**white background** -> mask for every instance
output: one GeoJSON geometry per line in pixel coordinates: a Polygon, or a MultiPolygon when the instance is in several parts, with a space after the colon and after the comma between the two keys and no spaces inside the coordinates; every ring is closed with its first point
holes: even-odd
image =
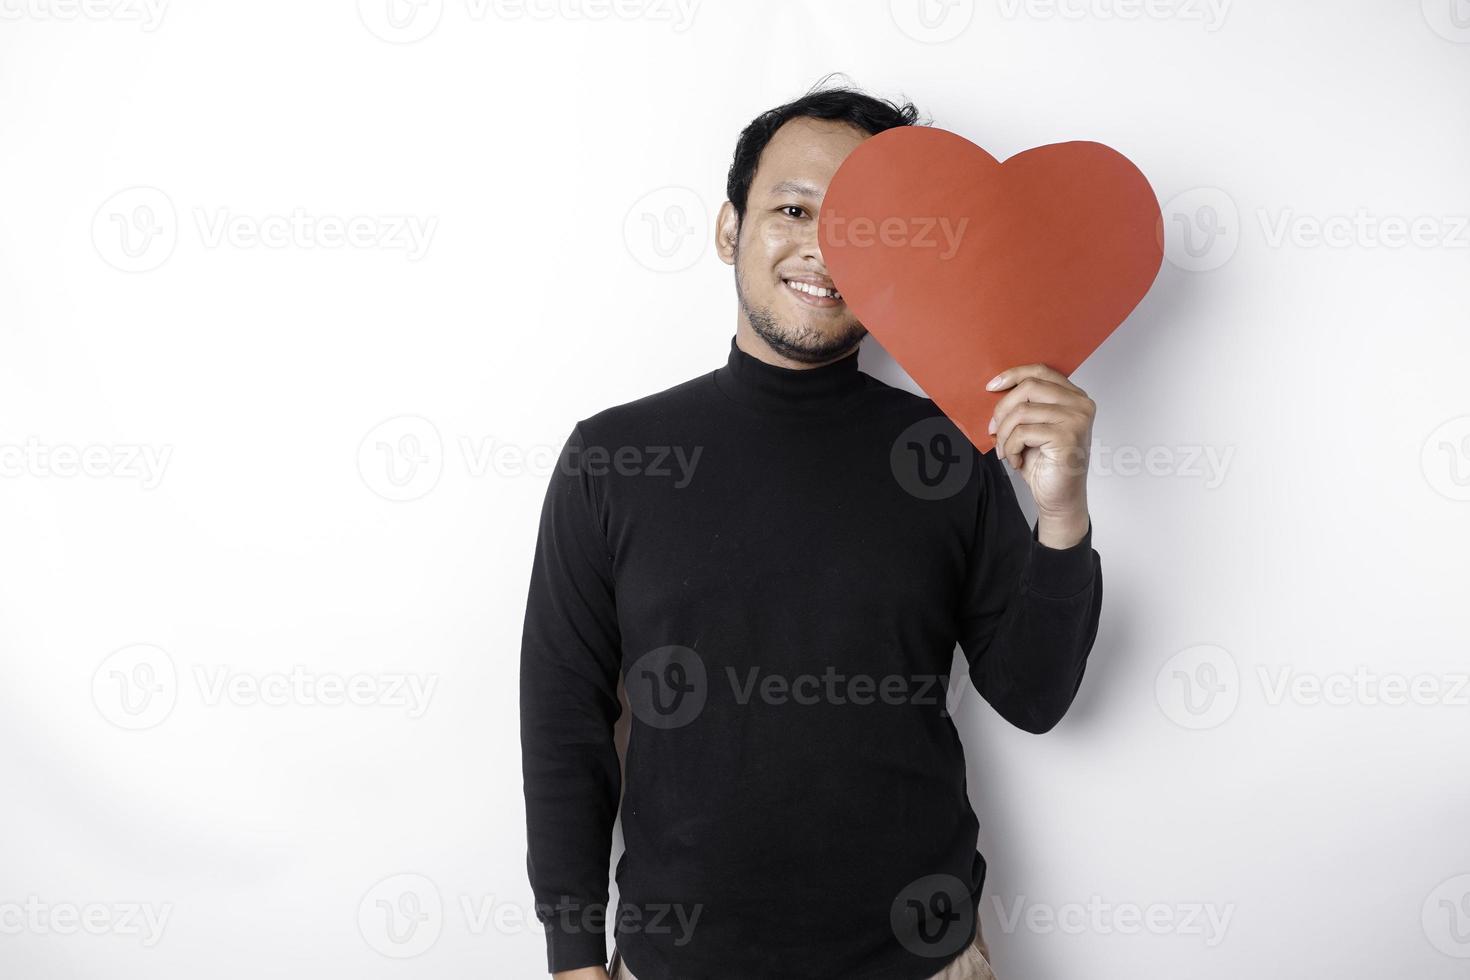
{"type": "MultiPolygon", "coordinates": [[[[13,978],[534,977],[544,973],[544,939],[529,919],[516,707],[518,646],[536,521],[553,453],[578,419],[719,366],[735,326],[732,274],[713,254],[710,226],[739,128],[835,69],[877,95],[901,97],[1003,158],[1040,143],[1096,138],[1133,158],[1165,204],[1170,255],[1150,296],[1074,377],[1098,402],[1090,499],[1107,588],[1102,625],[1078,701],[1061,726],[1040,739],[1010,728],[972,694],[959,714],[990,873],[982,918],[1000,978],[1470,977],[1470,717],[1463,598],[1470,587],[1470,392],[1466,392],[1470,35],[1467,0],[1152,0],[925,0],[846,2],[634,2],[599,8],[426,0],[390,21],[385,1],[318,3],[0,1],[0,552],[0,974],[13,978]],[[326,704],[292,679],[363,684],[366,703],[326,704]],[[385,910],[414,911],[418,927],[390,930],[385,910]],[[333,227],[352,219],[354,241],[334,244],[333,227]]],[[[861,363],[886,381],[907,382],[871,339],[861,363]]]]}

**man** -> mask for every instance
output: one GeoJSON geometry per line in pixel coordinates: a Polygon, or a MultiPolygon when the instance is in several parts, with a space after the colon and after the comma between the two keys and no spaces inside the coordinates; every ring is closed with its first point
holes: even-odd
{"type": "Polygon", "coordinates": [[[817,218],[825,188],[845,156],[872,134],[917,120],[915,109],[832,88],[762,114],[740,136],[716,230],[720,258],[734,266],[739,312],[727,362],[715,371],[576,423],[546,493],[530,586],[521,663],[522,745],[531,881],[557,980],[605,980],[606,928],[614,928],[613,980],[912,980],[992,977],[976,913],[985,873],[959,739],[946,707],[946,689],[957,642],[977,691],[1013,725],[1040,734],[1057,724],[1075,698],[1098,625],[1103,584],[1084,492],[1094,403],[1064,376],[1041,365],[1018,366],[997,378],[996,451],[980,454],[929,401],[860,373],[857,350],[866,332],[834,289],[818,245],[817,218]],[[620,793],[626,851],[616,870],[621,900],[609,911],[607,870],[620,793]],[[620,678],[632,713],[624,777],[613,744],[620,678]],[[1018,468],[1039,509],[1035,528],[1027,526],[1005,467],[1018,468]]]}

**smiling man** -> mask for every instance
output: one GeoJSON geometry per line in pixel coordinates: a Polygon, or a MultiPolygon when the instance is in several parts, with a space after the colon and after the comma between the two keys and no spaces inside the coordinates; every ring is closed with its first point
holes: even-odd
{"type": "Polygon", "coordinates": [[[981,980],[993,977],[977,914],[986,868],[946,689],[957,644],[976,690],[1011,724],[1038,735],[1057,725],[1075,698],[1098,627],[1103,585],[1086,502],[1087,455],[1095,406],[1082,390],[1044,365],[1023,365],[975,383],[1004,391],[993,423],[998,450],[979,454],[930,400],[884,384],[857,369],[864,329],[835,289],[818,246],[817,220],[826,186],[846,156],[872,134],[917,122],[917,111],[847,89],[820,89],[760,116],[740,134],[716,230],[719,256],[734,267],[738,315],[726,363],[694,379],[577,422],[547,490],[535,553],[521,651],[521,719],[530,878],[557,980],[663,980],[981,980]],[[698,462],[680,480],[640,466],[628,447],[667,446],[698,462]],[[608,862],[620,797],[626,851],[616,870],[620,902],[608,909],[608,862]],[[624,773],[614,743],[621,679],[632,714],[624,773]],[[1018,469],[1038,508],[1036,527],[1027,526],[1005,466],[1018,469]],[[613,962],[605,968],[607,930],[615,932],[613,962]]]}

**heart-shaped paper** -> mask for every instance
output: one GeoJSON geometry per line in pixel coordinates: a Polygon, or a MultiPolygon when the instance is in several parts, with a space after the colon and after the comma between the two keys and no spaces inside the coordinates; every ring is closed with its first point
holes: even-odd
{"type": "Polygon", "coordinates": [[[1146,178],[1127,158],[1100,143],[1081,141],[1038,146],[1002,163],[964,137],[935,127],[905,126],[883,131],[862,142],[839,166],[823,198],[817,229],[828,272],[855,315],[981,452],[995,446],[986,428],[1003,392],[986,392],[984,385],[1000,371],[1026,363],[1044,363],[1069,376],[1136,307],[1155,279],[1164,257],[1159,202],[1146,178]]]}

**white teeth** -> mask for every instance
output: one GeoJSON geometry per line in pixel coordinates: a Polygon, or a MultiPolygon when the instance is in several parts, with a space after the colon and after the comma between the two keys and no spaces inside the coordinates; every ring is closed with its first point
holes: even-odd
{"type": "Polygon", "coordinates": [[[840,294],[837,290],[814,286],[806,283],[793,280],[786,280],[787,285],[794,289],[819,297],[823,297],[840,298],[840,294]]]}

